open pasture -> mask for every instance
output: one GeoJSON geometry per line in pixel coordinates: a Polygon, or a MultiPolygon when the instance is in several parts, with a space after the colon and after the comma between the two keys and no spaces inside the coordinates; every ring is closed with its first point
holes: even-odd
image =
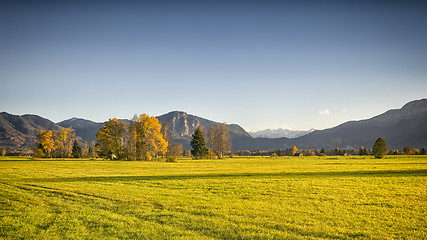
{"type": "Polygon", "coordinates": [[[384,159],[351,156],[347,157],[283,157],[273,158],[265,157],[235,158],[220,160],[181,160],[177,163],[58,159],[33,160],[28,158],[0,158],[0,238],[5,239],[427,239],[427,156],[390,156],[384,159]]]}

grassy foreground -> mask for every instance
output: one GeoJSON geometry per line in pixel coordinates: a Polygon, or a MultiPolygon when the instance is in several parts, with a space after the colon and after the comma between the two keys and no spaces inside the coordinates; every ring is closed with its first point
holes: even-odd
{"type": "Polygon", "coordinates": [[[7,239],[347,239],[427,239],[427,156],[401,157],[378,159],[370,157],[319,157],[239,158],[220,160],[182,160],[178,163],[109,161],[97,160],[36,160],[21,158],[0,158],[0,238],[7,239]]]}

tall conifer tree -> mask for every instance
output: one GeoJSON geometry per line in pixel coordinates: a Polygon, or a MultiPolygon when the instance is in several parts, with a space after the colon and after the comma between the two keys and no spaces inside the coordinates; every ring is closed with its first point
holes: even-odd
{"type": "Polygon", "coordinates": [[[386,143],[384,139],[380,137],[380,138],[377,139],[373,147],[372,151],[375,158],[382,158],[386,155],[387,155],[388,150],[387,149],[386,143]]]}
{"type": "Polygon", "coordinates": [[[72,156],[75,158],[81,158],[82,156],[82,149],[79,145],[75,139],[72,149],[72,156]]]}
{"type": "Polygon", "coordinates": [[[192,136],[192,139],[190,143],[193,150],[191,150],[192,155],[197,158],[203,158],[209,155],[209,150],[206,146],[205,140],[200,128],[200,127],[196,129],[192,136]]]}

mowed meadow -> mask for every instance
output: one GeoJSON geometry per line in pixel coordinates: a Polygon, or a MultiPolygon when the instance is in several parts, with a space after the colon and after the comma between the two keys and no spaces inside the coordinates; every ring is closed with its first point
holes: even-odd
{"type": "Polygon", "coordinates": [[[34,160],[30,158],[0,157],[0,238],[5,239],[427,239],[427,156],[388,156],[383,159],[375,159],[371,156],[327,157],[265,157],[233,158],[217,160],[200,160],[182,159],[176,163],[94,160],[54,159],[34,160]]]}

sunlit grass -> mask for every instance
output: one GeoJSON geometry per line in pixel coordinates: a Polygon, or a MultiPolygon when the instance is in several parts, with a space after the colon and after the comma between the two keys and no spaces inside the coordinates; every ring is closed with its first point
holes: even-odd
{"type": "Polygon", "coordinates": [[[427,239],[427,233],[427,180],[427,156],[399,156],[380,159],[369,157],[322,157],[236,158],[220,160],[181,160],[177,163],[155,162],[138,162],[66,159],[33,160],[29,158],[0,158],[0,238],[11,239],[79,238],[104,239],[262,239],[343,239],[347,238],[374,239],[427,239]]]}

